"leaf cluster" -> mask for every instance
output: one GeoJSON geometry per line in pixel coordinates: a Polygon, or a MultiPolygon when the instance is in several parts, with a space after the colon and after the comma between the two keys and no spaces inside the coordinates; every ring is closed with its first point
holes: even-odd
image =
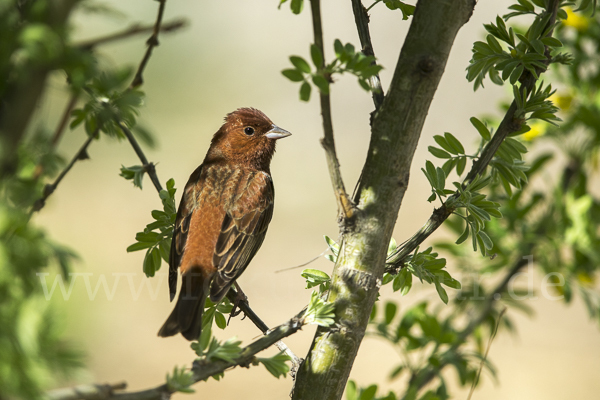
{"type": "MultiPolygon", "coordinates": [[[[417,277],[421,283],[426,282],[430,284],[434,284],[437,292],[440,298],[444,303],[448,304],[448,296],[446,290],[442,285],[456,289],[460,289],[461,285],[459,281],[451,277],[447,270],[444,269],[446,265],[446,260],[442,258],[438,258],[438,253],[432,251],[432,246],[421,252],[419,252],[418,246],[412,255],[407,257],[403,268],[395,275],[388,273],[384,273],[383,282],[384,285],[392,282],[393,292],[400,291],[402,296],[406,295],[412,287],[412,280],[413,276],[417,277]]],[[[387,254],[392,255],[396,249],[392,247],[387,254]]]]}
{"type": "MultiPolygon", "coordinates": [[[[524,71],[529,71],[537,80],[539,71],[546,71],[548,59],[546,53],[546,49],[552,52],[561,47],[562,43],[556,38],[549,36],[555,25],[549,23],[551,16],[550,12],[544,11],[536,15],[534,21],[524,34],[516,32],[512,27],[507,27],[505,21],[511,17],[519,14],[509,14],[503,18],[497,16],[496,23],[484,24],[485,29],[489,32],[485,42],[481,41],[475,42],[472,50],[473,55],[467,70],[467,80],[474,83],[475,90],[482,86],[486,74],[495,83],[501,85],[508,80],[514,86],[519,81],[524,71]]],[[[544,0],[536,0],[543,8],[547,7],[544,0]]],[[[532,4],[526,0],[521,4],[532,4]]]]}
{"type": "Polygon", "coordinates": [[[190,387],[194,382],[193,377],[193,373],[189,371],[184,367],[179,368],[176,366],[174,366],[172,374],[166,374],[166,381],[168,389],[172,392],[177,392],[186,393],[190,394],[196,391],[190,387]]]}
{"type": "Polygon", "coordinates": [[[374,56],[367,56],[359,51],[357,52],[352,44],[348,43],[343,45],[339,39],[335,39],[334,46],[336,57],[331,63],[325,65],[323,55],[320,49],[314,44],[310,47],[311,58],[314,68],[303,58],[299,56],[291,56],[290,60],[294,68],[286,69],[282,71],[283,75],[293,82],[302,82],[300,89],[300,99],[303,101],[309,101],[312,89],[311,82],[324,94],[329,94],[329,87],[333,80],[333,76],[337,74],[341,75],[345,73],[349,73],[357,77],[361,87],[367,91],[373,91],[377,90],[369,83],[370,79],[378,74],[383,67],[376,64],[374,56]]]}
{"type": "Polygon", "coordinates": [[[89,98],[82,108],[74,109],[72,113],[73,119],[69,127],[73,129],[83,123],[86,133],[91,136],[96,136],[98,132],[102,132],[111,137],[125,138],[119,126],[120,122],[131,128],[136,125],[139,109],[143,104],[144,93],[139,90],[126,88],[133,72],[131,68],[127,67],[114,70],[102,71],[82,88],[89,98]]]}
{"type": "MultiPolygon", "coordinates": [[[[405,395],[398,398],[407,398],[416,399],[421,388],[420,382],[427,374],[432,374],[437,377],[437,385],[425,392],[419,399],[449,399],[449,395],[445,379],[439,372],[447,366],[453,367],[458,375],[460,385],[464,386],[472,383],[475,378],[482,356],[482,347],[475,352],[460,348],[464,345],[460,322],[463,314],[451,314],[443,317],[438,311],[429,311],[427,302],[422,302],[408,309],[404,313],[400,313],[397,305],[392,302],[386,302],[380,310],[376,305],[371,313],[369,334],[383,338],[391,345],[396,348],[401,356],[402,360],[390,373],[390,379],[399,379],[404,373],[412,377],[405,391],[405,395]],[[414,356],[420,354],[419,358],[414,356]]],[[[496,374],[490,363],[486,361],[485,365],[491,373],[496,374]]]]}
{"type": "Polygon", "coordinates": [[[174,180],[170,179],[166,184],[167,188],[162,190],[159,195],[163,206],[163,210],[153,210],[151,214],[154,220],[145,227],[143,231],[136,234],[136,242],[127,248],[127,252],[146,250],[146,253],[143,264],[143,269],[146,276],[151,277],[160,269],[163,259],[167,264],[169,260],[173,229],[176,217],[175,199],[174,197],[176,190],[174,180]]]}

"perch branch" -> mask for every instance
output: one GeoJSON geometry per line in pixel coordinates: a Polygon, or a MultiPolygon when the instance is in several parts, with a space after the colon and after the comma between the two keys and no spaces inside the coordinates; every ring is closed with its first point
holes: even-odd
{"type": "MultiPolygon", "coordinates": [[[[266,349],[282,339],[293,334],[302,328],[304,322],[301,317],[295,317],[274,329],[244,348],[238,357],[230,362],[229,361],[219,360],[212,361],[200,360],[194,362],[192,368],[192,382],[195,383],[209,378],[226,370],[237,366],[248,367],[256,362],[255,355],[261,351],[266,349]]],[[[161,400],[168,399],[175,391],[166,383],[159,386],[149,389],[136,392],[122,393],[114,393],[113,390],[100,390],[103,385],[92,385],[89,389],[98,388],[94,393],[90,393],[86,396],[76,397],[78,399],[93,400],[161,400]]],[[[74,390],[64,389],[52,391],[53,395],[52,400],[70,400],[75,398],[71,396],[74,390]]],[[[120,384],[120,389],[125,384],[120,384]]]]}
{"type": "MultiPolygon", "coordinates": [[[[238,294],[232,287],[227,294],[227,297],[232,303],[236,303],[240,310],[244,312],[244,315],[250,319],[254,324],[263,334],[267,334],[269,330],[268,326],[262,320],[250,307],[247,301],[237,302],[238,294]]],[[[292,364],[291,374],[293,378],[297,370],[302,360],[302,359],[295,355],[291,349],[282,341],[275,342],[275,344],[278,349],[286,354],[291,358],[292,364]]],[[[305,307],[295,318],[301,318],[306,309],[305,307]]]]}

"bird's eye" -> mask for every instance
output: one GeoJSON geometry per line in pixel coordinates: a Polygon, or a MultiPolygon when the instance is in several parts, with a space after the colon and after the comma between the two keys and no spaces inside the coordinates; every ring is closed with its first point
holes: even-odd
{"type": "Polygon", "coordinates": [[[254,128],[250,127],[246,127],[244,130],[244,133],[249,136],[252,136],[255,132],[254,128]]]}

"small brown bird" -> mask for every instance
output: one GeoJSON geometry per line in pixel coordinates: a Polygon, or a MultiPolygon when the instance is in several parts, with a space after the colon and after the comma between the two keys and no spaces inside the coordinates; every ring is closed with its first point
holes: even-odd
{"type": "Polygon", "coordinates": [[[174,299],[177,286],[177,267],[182,274],[182,287],[174,309],[158,333],[162,338],[180,333],[188,340],[197,340],[201,332],[203,311],[207,296],[214,303],[219,302],[227,293],[234,282],[243,272],[262,244],[273,213],[274,189],[270,172],[270,163],[275,150],[276,140],[292,134],[276,126],[262,111],[251,108],[241,108],[227,115],[224,123],[214,136],[203,163],[192,173],[185,187],[177,215],[171,244],[169,278],[170,300],[174,299]]]}

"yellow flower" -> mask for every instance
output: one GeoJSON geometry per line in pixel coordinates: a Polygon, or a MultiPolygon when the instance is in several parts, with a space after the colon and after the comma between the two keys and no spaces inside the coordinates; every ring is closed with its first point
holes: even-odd
{"type": "Polygon", "coordinates": [[[552,102],[554,104],[561,110],[567,112],[570,108],[573,98],[574,97],[570,94],[560,94],[556,93],[549,97],[549,98],[552,102]]]}
{"type": "Polygon", "coordinates": [[[527,141],[532,141],[533,139],[537,137],[545,134],[547,126],[547,123],[543,122],[535,122],[529,125],[530,129],[529,131],[524,133],[523,135],[523,139],[527,141]]]}
{"type": "Polygon", "coordinates": [[[579,31],[584,31],[588,28],[589,22],[589,18],[581,16],[581,13],[574,13],[572,9],[567,7],[565,10],[567,14],[567,19],[563,20],[564,25],[572,27],[579,31]]]}

